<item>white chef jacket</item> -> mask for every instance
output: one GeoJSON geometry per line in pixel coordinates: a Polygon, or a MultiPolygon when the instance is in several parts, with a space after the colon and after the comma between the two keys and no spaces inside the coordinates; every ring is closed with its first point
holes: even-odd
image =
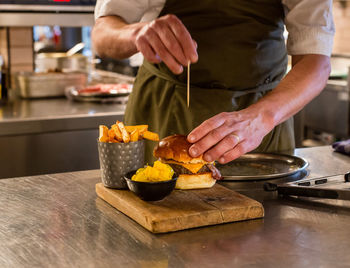
{"type": "MultiPolygon", "coordinates": [[[[285,24],[288,32],[287,43],[287,51],[289,55],[318,54],[330,56],[333,45],[333,38],[335,30],[332,13],[332,0],[282,0],[285,14],[285,24]]],[[[95,20],[101,16],[116,15],[122,17],[128,23],[132,23],[150,21],[158,17],[165,4],[166,0],[97,0],[95,11],[95,20]]]]}

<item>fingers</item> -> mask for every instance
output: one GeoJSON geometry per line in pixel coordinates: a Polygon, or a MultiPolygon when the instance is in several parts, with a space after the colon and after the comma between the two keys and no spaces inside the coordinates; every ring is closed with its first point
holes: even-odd
{"type": "Polygon", "coordinates": [[[196,52],[196,48],[194,43],[193,42],[190,34],[186,28],[183,24],[176,16],[172,15],[167,15],[166,18],[169,22],[169,25],[171,29],[175,35],[177,39],[178,40],[182,40],[181,45],[182,43],[182,48],[186,56],[186,59],[191,61],[192,62],[197,62],[198,58],[198,56],[196,52]]]}
{"type": "Polygon", "coordinates": [[[153,22],[150,26],[158,35],[161,41],[171,54],[175,56],[176,60],[184,66],[186,66],[188,62],[188,60],[184,53],[183,49],[181,45],[178,41],[178,39],[171,30],[170,28],[166,29],[168,26],[167,22],[161,21],[157,23],[153,22]]]}
{"type": "Polygon", "coordinates": [[[158,56],[149,44],[149,43],[145,41],[145,40],[141,38],[137,44],[137,49],[142,52],[143,56],[149,61],[153,63],[160,63],[161,61],[160,57],[158,56]]]}
{"type": "Polygon", "coordinates": [[[212,117],[205,121],[191,132],[188,136],[188,141],[192,143],[196,143],[197,142],[207,135],[207,134],[215,129],[219,128],[221,126],[225,123],[227,115],[227,113],[221,113],[217,115],[213,117],[212,117]]]}
{"type": "Polygon", "coordinates": [[[188,141],[194,143],[189,150],[189,154],[193,157],[197,157],[202,154],[204,159],[209,162],[217,160],[221,163],[226,163],[231,161],[248,152],[253,150],[259,146],[264,138],[272,129],[272,124],[263,116],[253,108],[249,109],[249,108],[234,112],[221,113],[205,121],[188,135],[188,141]]]}
{"type": "Polygon", "coordinates": [[[176,74],[180,74],[183,70],[183,66],[179,63],[169,51],[162,41],[160,40],[159,35],[155,32],[151,30],[149,33],[150,37],[149,42],[151,46],[157,53],[162,60],[169,68],[172,72],[176,74]]]}
{"type": "Polygon", "coordinates": [[[222,164],[224,164],[234,160],[235,159],[236,159],[247,152],[249,150],[246,150],[246,146],[245,142],[244,142],[237,144],[234,148],[228,151],[219,158],[219,162],[222,164]]]}
{"type": "MultiPolygon", "coordinates": [[[[205,136],[200,140],[190,147],[189,151],[192,156],[193,154],[195,158],[196,157],[202,154],[208,150],[213,146],[218,143],[224,139],[225,140],[229,139],[230,135],[229,134],[233,131],[225,123],[218,128],[216,128],[211,131],[205,136]]],[[[213,161],[215,158],[211,160],[210,154],[205,154],[205,160],[209,162],[213,161]]],[[[223,151],[220,155],[224,153],[223,151]]]]}
{"type": "Polygon", "coordinates": [[[198,60],[197,47],[197,43],[192,39],[190,34],[181,21],[174,15],[166,15],[142,27],[135,40],[135,44],[138,50],[144,55],[146,59],[154,63],[160,63],[159,58],[166,64],[173,73],[180,74],[183,70],[183,66],[187,66],[188,62],[195,62],[198,60]]]}
{"type": "Polygon", "coordinates": [[[204,154],[204,160],[208,161],[209,162],[216,160],[217,160],[221,157],[226,153],[239,144],[241,141],[238,133],[234,133],[236,134],[230,134],[224,137],[216,146],[209,150],[204,154]]]}
{"type": "MultiPolygon", "coordinates": [[[[192,40],[193,44],[195,48],[195,53],[198,47],[198,45],[196,41],[194,40],[192,40]]],[[[197,61],[198,59],[198,54],[197,56],[197,61]]]]}

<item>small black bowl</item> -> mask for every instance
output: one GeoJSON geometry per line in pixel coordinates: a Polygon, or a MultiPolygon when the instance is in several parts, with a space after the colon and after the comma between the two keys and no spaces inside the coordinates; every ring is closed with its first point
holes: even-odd
{"type": "Polygon", "coordinates": [[[132,172],[127,173],[124,177],[127,183],[129,190],[136,194],[138,197],[145,201],[157,201],[162,199],[171,193],[174,189],[176,184],[177,178],[174,174],[171,180],[166,181],[154,182],[143,182],[135,181],[131,180],[132,176],[136,173],[136,171],[132,171],[132,172]]]}

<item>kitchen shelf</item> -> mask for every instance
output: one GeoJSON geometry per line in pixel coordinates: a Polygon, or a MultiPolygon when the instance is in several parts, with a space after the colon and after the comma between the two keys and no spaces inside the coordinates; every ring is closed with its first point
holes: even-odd
{"type": "Polygon", "coordinates": [[[54,26],[56,25],[66,27],[94,26],[94,16],[92,12],[83,12],[79,13],[75,12],[69,13],[52,13],[30,12],[0,12],[0,26],[13,27],[38,26],[38,25],[49,26],[54,26]]]}

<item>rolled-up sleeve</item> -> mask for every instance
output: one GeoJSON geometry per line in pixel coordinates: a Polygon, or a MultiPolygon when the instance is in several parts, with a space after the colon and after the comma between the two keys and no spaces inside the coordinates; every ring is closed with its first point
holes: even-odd
{"type": "Polygon", "coordinates": [[[134,23],[142,21],[149,21],[157,17],[164,5],[165,0],[97,0],[95,8],[95,19],[103,16],[114,15],[119,16],[124,19],[128,23],[134,23]]]}
{"type": "Polygon", "coordinates": [[[320,54],[330,56],[333,48],[333,39],[335,31],[332,13],[332,0],[282,0],[285,11],[285,24],[288,32],[287,47],[288,54],[292,55],[313,54],[320,54]]]}

